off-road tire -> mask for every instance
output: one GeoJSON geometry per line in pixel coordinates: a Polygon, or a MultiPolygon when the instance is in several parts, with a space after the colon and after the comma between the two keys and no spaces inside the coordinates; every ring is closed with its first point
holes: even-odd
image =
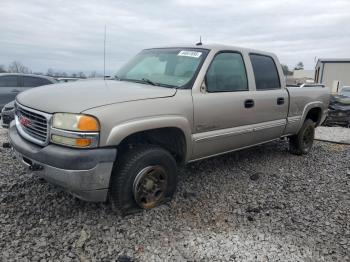
{"type": "Polygon", "coordinates": [[[289,139],[289,151],[293,154],[297,155],[301,155],[309,153],[313,145],[313,143],[315,132],[315,123],[310,119],[306,119],[303,124],[297,135],[291,136],[289,139]]]}
{"type": "Polygon", "coordinates": [[[173,156],[166,150],[158,146],[150,145],[139,145],[130,149],[129,149],[118,158],[112,173],[109,192],[109,200],[112,206],[113,210],[122,215],[127,215],[141,211],[143,209],[137,203],[134,196],[134,182],[137,175],[144,169],[149,166],[161,166],[166,171],[167,181],[163,200],[159,203],[157,205],[163,204],[171,199],[176,189],[177,179],[177,165],[173,156]]]}

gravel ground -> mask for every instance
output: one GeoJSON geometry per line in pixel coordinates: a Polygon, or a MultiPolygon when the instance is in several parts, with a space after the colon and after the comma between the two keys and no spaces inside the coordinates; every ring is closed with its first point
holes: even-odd
{"type": "MultiPolygon", "coordinates": [[[[175,198],[171,203],[150,211],[123,218],[114,215],[108,204],[85,203],[55,188],[24,169],[11,157],[9,149],[0,148],[0,249],[2,253],[1,261],[19,260],[24,261],[94,261],[98,260],[141,261],[278,261],[350,261],[350,146],[319,142],[315,142],[314,149],[308,156],[299,157],[287,153],[287,144],[282,141],[203,161],[192,164],[181,170],[179,185],[175,198]]],[[[4,130],[0,130],[0,143],[6,140],[4,130]]]]}
{"type": "Polygon", "coordinates": [[[349,143],[350,145],[350,128],[340,127],[329,127],[321,126],[316,129],[315,137],[316,139],[327,140],[345,143],[349,143]]]}

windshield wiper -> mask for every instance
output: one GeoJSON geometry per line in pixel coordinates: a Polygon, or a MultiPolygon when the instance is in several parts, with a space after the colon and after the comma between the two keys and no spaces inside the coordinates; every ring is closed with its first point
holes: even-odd
{"type": "Polygon", "coordinates": [[[142,82],[143,81],[147,83],[155,86],[159,86],[159,84],[154,82],[149,79],[145,78],[142,78],[142,82]]]}
{"type": "Polygon", "coordinates": [[[169,88],[178,88],[177,86],[173,85],[166,84],[155,82],[154,82],[151,80],[146,78],[138,79],[119,78],[118,80],[121,81],[127,81],[132,82],[145,84],[149,84],[155,86],[159,86],[169,88]]]}

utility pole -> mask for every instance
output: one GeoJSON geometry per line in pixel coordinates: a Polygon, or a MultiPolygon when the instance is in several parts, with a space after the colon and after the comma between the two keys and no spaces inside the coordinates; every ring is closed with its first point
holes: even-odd
{"type": "Polygon", "coordinates": [[[105,24],[104,33],[104,70],[103,68],[104,76],[104,80],[106,75],[105,71],[105,67],[106,63],[105,64],[106,56],[106,26],[105,24]]]}

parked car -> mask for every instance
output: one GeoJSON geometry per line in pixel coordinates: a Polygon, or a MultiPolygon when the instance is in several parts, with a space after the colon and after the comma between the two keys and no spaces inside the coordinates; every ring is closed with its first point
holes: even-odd
{"type": "Polygon", "coordinates": [[[2,108],[1,112],[1,116],[0,123],[3,128],[8,128],[11,121],[14,120],[15,112],[14,106],[15,102],[13,101],[11,101],[11,102],[7,104],[2,108]]]}
{"type": "Polygon", "coordinates": [[[178,166],[184,164],[272,141],[286,136],[289,140],[291,153],[299,155],[306,154],[312,149],[315,128],[324,120],[329,101],[329,91],[325,88],[286,88],[282,68],[276,56],[272,53],[220,45],[156,48],[144,50],[118,71],[116,80],[80,81],[33,89],[17,95],[15,107],[17,121],[11,123],[9,133],[10,141],[18,159],[51,183],[61,186],[74,195],[86,201],[106,201],[108,196],[114,208],[125,214],[142,209],[150,209],[171,199],[176,188],[178,166]]]}
{"type": "Polygon", "coordinates": [[[328,116],[324,124],[328,126],[340,125],[341,126],[350,127],[350,86],[346,86],[342,88],[341,88],[338,94],[336,95],[332,95],[330,101],[328,116]]]}
{"type": "MultiPolygon", "coordinates": [[[[0,73],[0,112],[2,112],[4,105],[14,100],[18,93],[31,88],[34,87],[56,83],[54,79],[50,77],[42,76],[31,74],[26,74],[4,73],[0,73]]],[[[12,120],[14,116],[7,110],[11,108],[9,103],[8,108],[3,110],[6,111],[6,115],[5,119],[1,120],[3,126],[7,127],[9,123],[8,121],[12,120]]],[[[1,114],[0,117],[2,119],[1,114]]]]}

